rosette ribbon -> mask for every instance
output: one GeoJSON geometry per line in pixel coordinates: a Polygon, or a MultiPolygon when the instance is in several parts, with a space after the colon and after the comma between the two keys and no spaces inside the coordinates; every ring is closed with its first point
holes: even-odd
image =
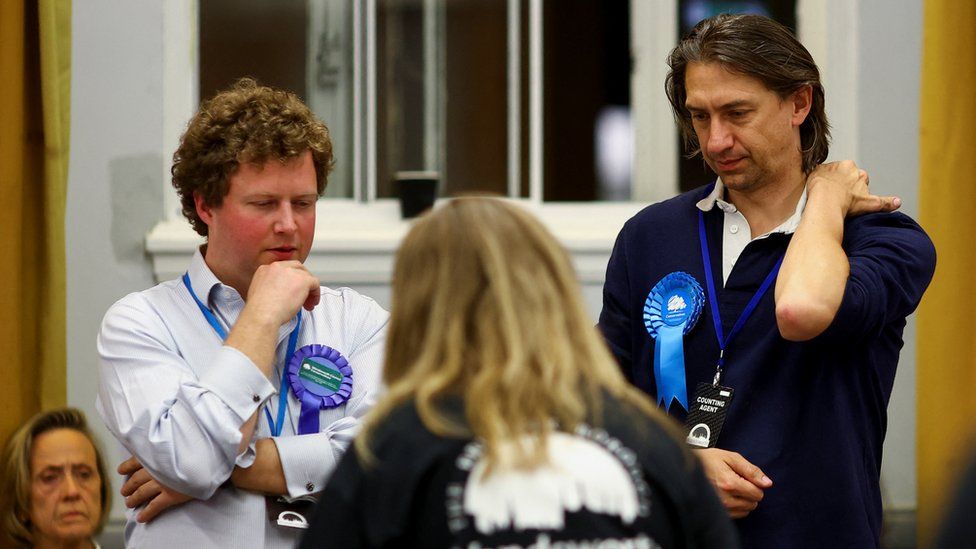
{"type": "Polygon", "coordinates": [[[695,325],[702,311],[704,302],[704,293],[700,284],[689,274],[678,271],[667,275],[654,286],[646,299],[643,311],[643,317],[646,329],[652,338],[656,339],[653,367],[657,390],[657,401],[667,409],[675,398],[684,409],[688,411],[687,390],[683,345],[683,338],[695,325]]]}
{"type": "Polygon", "coordinates": [[[319,410],[338,407],[347,401],[352,392],[353,375],[352,368],[339,351],[324,345],[312,344],[301,348],[292,356],[287,369],[287,376],[290,387],[301,404],[298,430],[298,434],[319,433],[319,410]]]}

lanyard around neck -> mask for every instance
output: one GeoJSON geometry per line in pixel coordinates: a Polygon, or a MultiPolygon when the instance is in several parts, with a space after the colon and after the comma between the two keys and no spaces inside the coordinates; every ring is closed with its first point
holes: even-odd
{"type": "Polygon", "coordinates": [[[782,255],[767,275],[757,291],[750,300],[731,329],[727,337],[723,335],[724,331],[719,310],[717,296],[705,227],[703,211],[699,210],[699,234],[708,295],[714,326],[720,352],[715,376],[713,380],[713,385],[718,385],[724,364],[724,353],[730,342],[741,330],[746,321],[756,309],[760,300],[775,280],[786,254],[782,255]]]}
{"type": "MultiPolygon", "coordinates": [[[[286,377],[287,367],[287,362],[294,354],[301,325],[301,309],[296,316],[296,324],[290,335],[285,358],[286,363],[282,368],[282,375],[279,387],[279,403],[277,417],[277,422],[273,421],[267,405],[264,409],[272,436],[279,436],[283,428],[285,413],[287,409],[287,393],[289,385],[286,377]]],[[[194,293],[188,273],[184,273],[182,279],[201,312],[211,326],[222,340],[226,340],[228,334],[215,315],[194,293]]]]}

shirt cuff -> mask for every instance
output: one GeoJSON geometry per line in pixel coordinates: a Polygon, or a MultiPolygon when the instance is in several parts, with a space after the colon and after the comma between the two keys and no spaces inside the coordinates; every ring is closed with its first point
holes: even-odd
{"type": "Polygon", "coordinates": [[[200,385],[211,391],[227,405],[238,416],[242,423],[252,416],[262,403],[275,393],[275,388],[267,378],[246,355],[235,348],[223,345],[208,368],[201,375],[199,379],[200,385]]]}
{"type": "Polygon", "coordinates": [[[248,468],[252,466],[256,459],[256,440],[252,438],[252,439],[244,452],[237,456],[235,462],[235,466],[243,468],[248,468]]]}
{"type": "Polygon", "coordinates": [[[272,438],[277,447],[289,497],[296,497],[322,491],[325,482],[336,466],[339,460],[358,430],[359,422],[352,417],[345,417],[331,424],[320,433],[272,438]]]}

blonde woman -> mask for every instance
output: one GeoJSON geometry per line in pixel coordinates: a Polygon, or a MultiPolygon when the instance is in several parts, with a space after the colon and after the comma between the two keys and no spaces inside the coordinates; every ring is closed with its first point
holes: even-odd
{"type": "Polygon", "coordinates": [[[575,544],[596,547],[737,547],[732,526],[696,460],[677,442],[667,421],[645,398],[625,382],[584,309],[569,258],[542,225],[518,207],[499,199],[462,197],[421,218],[406,237],[397,256],[384,378],[389,390],[368,417],[353,452],[348,452],[321,496],[318,510],[303,547],[543,547],[575,544]]]}

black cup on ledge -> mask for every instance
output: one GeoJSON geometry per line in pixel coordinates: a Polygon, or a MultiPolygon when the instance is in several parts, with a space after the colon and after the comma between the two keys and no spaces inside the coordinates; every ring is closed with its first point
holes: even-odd
{"type": "Polygon", "coordinates": [[[435,171],[397,171],[395,175],[395,183],[400,203],[402,219],[414,218],[433,207],[438,191],[438,184],[439,174],[435,171]]]}

